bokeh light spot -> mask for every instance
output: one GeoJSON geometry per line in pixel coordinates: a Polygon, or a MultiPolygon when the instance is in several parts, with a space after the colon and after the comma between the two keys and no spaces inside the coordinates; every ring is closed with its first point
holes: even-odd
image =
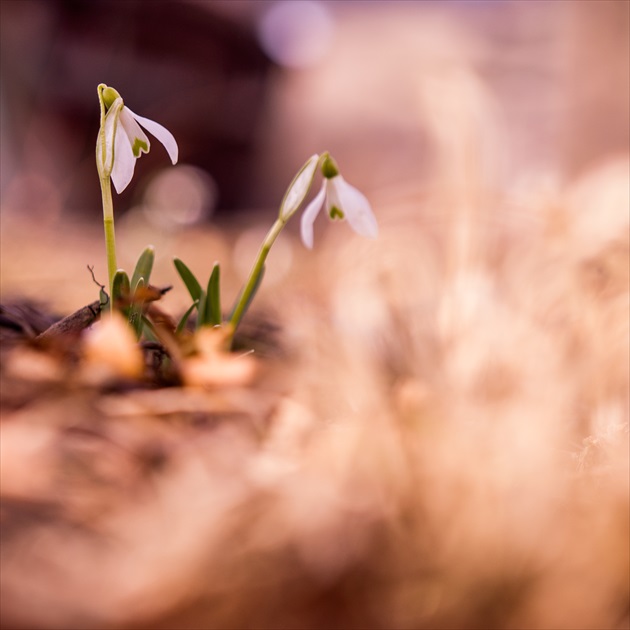
{"type": "Polygon", "coordinates": [[[262,17],[258,25],[258,35],[261,46],[271,59],[283,66],[298,68],[313,65],[321,60],[328,50],[332,39],[333,23],[328,9],[321,3],[307,0],[276,2],[262,17]]]}
{"type": "Polygon", "coordinates": [[[148,221],[160,227],[170,229],[193,225],[207,219],[215,209],[218,195],[218,188],[213,178],[207,173],[199,168],[188,165],[181,165],[162,170],[149,184],[145,193],[143,203],[143,208],[148,221]]]}

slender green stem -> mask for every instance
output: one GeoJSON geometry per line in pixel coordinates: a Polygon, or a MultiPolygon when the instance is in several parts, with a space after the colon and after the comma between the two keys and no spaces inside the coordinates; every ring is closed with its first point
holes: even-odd
{"type": "Polygon", "coordinates": [[[262,244],[250,273],[246,284],[240,295],[239,300],[234,309],[230,322],[235,331],[244,313],[245,309],[256,286],[259,277],[262,271],[265,261],[270,250],[277,237],[286,224],[282,219],[278,218],[272,226],[266,236],[262,244]]]}
{"type": "Polygon", "coordinates": [[[115,238],[114,221],[113,206],[110,177],[100,177],[102,197],[105,239],[108,273],[110,296],[113,296],[113,284],[114,276],[117,270],[115,238]]]}
{"type": "MultiPolygon", "coordinates": [[[[300,191],[298,202],[287,211],[285,211],[285,202],[288,196],[295,186],[303,171],[311,163],[310,159],[302,168],[291,183],[280,206],[279,215],[267,234],[261,246],[250,273],[246,284],[239,297],[230,319],[233,333],[238,326],[251,299],[253,294],[257,288],[267,256],[277,237],[305,197],[312,183],[312,176],[305,191],[300,191]]],[[[327,160],[331,159],[327,151],[320,155],[317,161],[316,169],[327,160]]]]}
{"type": "Polygon", "coordinates": [[[115,238],[113,204],[111,188],[111,170],[113,163],[113,158],[107,169],[107,152],[105,130],[106,109],[103,97],[103,91],[108,87],[104,84],[100,84],[97,88],[100,110],[100,125],[96,151],[96,160],[102,195],[104,227],[108,273],[110,302],[110,307],[113,312],[113,282],[117,269],[115,238]]]}

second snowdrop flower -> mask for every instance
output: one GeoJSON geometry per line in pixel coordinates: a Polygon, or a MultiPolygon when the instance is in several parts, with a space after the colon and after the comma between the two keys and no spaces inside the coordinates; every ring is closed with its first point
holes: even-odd
{"type": "Polygon", "coordinates": [[[317,195],[304,211],[301,218],[301,236],[305,246],[312,249],[314,236],[314,222],[324,205],[330,219],[347,220],[351,228],[360,235],[369,238],[376,238],[378,234],[378,226],[369,202],[365,196],[357,189],[346,182],[340,174],[335,162],[329,155],[324,156],[322,166],[322,174],[324,178],[322,187],[317,195]]]}

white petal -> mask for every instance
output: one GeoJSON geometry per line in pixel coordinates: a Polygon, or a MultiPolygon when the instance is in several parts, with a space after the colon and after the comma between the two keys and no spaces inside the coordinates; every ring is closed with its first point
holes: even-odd
{"type": "Polygon", "coordinates": [[[319,155],[315,154],[305,163],[293,180],[286,193],[281,205],[279,215],[282,220],[287,221],[296,211],[306,196],[314,178],[319,159],[319,155]]]}
{"type": "Polygon", "coordinates": [[[148,131],[157,139],[161,142],[167,151],[173,164],[177,163],[178,157],[178,146],[174,137],[166,128],[152,120],[142,117],[134,113],[127,108],[125,109],[135,118],[138,123],[148,131]]]}
{"type": "Polygon", "coordinates": [[[134,153],[134,157],[139,158],[142,153],[148,153],[150,149],[150,143],[149,139],[134,118],[130,110],[126,107],[124,107],[120,114],[120,122],[129,140],[133,150],[137,139],[140,143],[137,150],[134,153]],[[143,144],[147,146],[142,146],[143,144]]]}
{"type": "Polygon", "coordinates": [[[301,219],[301,238],[307,248],[312,249],[313,246],[314,234],[313,224],[322,207],[326,193],[326,186],[324,181],[319,192],[306,208],[303,213],[301,219]]]}
{"type": "Polygon", "coordinates": [[[118,194],[122,193],[132,179],[136,161],[130,141],[122,125],[118,125],[118,129],[115,136],[114,149],[114,162],[111,174],[111,178],[118,194]]]}
{"type": "Polygon", "coordinates": [[[378,235],[378,225],[368,200],[359,190],[349,184],[339,175],[330,181],[335,191],[340,204],[340,208],[352,229],[360,235],[369,238],[376,238],[378,235]]]}
{"type": "Polygon", "coordinates": [[[106,114],[104,124],[104,135],[99,131],[97,142],[97,156],[100,174],[102,176],[109,176],[112,169],[114,158],[114,152],[115,134],[119,128],[119,118],[123,105],[122,98],[118,98],[114,102],[106,114]],[[103,143],[103,135],[104,137],[104,146],[103,143]]]}

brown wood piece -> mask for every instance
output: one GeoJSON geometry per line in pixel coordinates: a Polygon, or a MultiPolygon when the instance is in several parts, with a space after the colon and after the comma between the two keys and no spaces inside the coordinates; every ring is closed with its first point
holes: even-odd
{"type": "Polygon", "coordinates": [[[99,319],[101,311],[101,302],[97,300],[85,306],[51,326],[34,339],[38,342],[46,342],[63,336],[76,335],[99,319]]]}

